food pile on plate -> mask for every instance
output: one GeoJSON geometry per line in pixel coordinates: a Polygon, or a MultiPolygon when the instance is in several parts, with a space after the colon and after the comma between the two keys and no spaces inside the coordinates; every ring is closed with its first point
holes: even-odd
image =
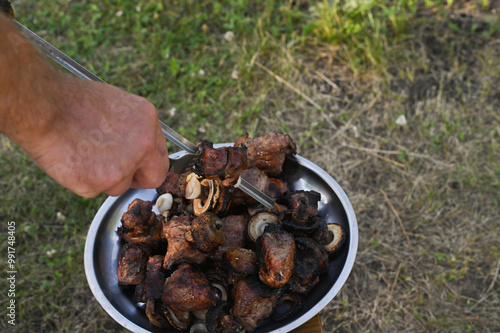
{"type": "Polygon", "coordinates": [[[260,324],[268,320],[282,320],[294,315],[299,311],[308,292],[316,286],[328,268],[329,259],[340,251],[346,240],[345,228],[336,224],[327,224],[325,218],[318,214],[318,204],[322,198],[319,192],[293,190],[280,175],[287,156],[296,154],[296,146],[288,135],[272,132],[251,138],[247,134],[237,139],[233,147],[214,148],[212,143],[201,140],[197,142],[199,154],[192,170],[181,174],[169,171],[164,182],[157,190],[159,196],[154,203],[137,198],[128,206],[128,210],[123,214],[118,232],[123,244],[118,259],[118,282],[121,287],[133,289],[134,301],[145,306],[146,315],[151,323],[157,327],[196,332],[239,332],[256,330],[260,324]],[[267,209],[234,186],[240,176],[276,201],[275,209],[267,209]]]}

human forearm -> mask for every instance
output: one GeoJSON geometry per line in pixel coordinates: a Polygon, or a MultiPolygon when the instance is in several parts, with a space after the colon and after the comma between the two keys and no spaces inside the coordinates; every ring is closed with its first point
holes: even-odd
{"type": "Polygon", "coordinates": [[[4,14],[0,12],[0,71],[0,131],[22,146],[26,133],[30,133],[30,138],[42,136],[57,115],[58,108],[53,108],[59,101],[55,100],[52,91],[58,89],[59,80],[58,79],[61,74],[51,67],[36,48],[25,39],[4,14]]]}

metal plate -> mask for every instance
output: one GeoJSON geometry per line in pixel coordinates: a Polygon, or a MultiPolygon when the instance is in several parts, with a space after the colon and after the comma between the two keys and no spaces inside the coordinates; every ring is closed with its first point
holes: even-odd
{"type": "MultiPolygon", "coordinates": [[[[268,332],[288,332],[300,326],[322,310],[334,297],[346,281],[354,264],[358,243],[358,227],[354,211],[348,198],[342,189],[332,177],[316,165],[308,160],[299,156],[286,158],[282,176],[287,179],[290,187],[295,190],[314,190],[321,193],[321,200],[319,204],[320,215],[325,217],[328,223],[337,223],[343,225],[348,232],[347,243],[341,253],[329,262],[329,268],[327,273],[321,276],[321,281],[307,296],[302,310],[291,318],[279,322],[268,319],[255,331],[259,333],[268,332]]],[[[109,197],[103,204],[97,213],[90,227],[86,241],[84,257],[86,275],[91,290],[103,309],[115,320],[125,328],[133,332],[178,332],[174,330],[161,329],[150,324],[145,314],[144,307],[133,302],[131,291],[125,291],[118,286],[117,269],[117,261],[121,243],[117,233],[122,214],[126,211],[129,204],[136,198],[155,202],[157,195],[155,190],[140,190],[130,189],[119,197],[109,197]]],[[[184,152],[171,154],[172,158],[180,157],[184,152]]],[[[214,147],[231,146],[233,144],[219,144],[214,147]]]]}

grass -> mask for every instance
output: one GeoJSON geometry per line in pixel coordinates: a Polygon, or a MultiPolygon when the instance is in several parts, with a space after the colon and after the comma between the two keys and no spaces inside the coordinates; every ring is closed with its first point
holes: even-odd
{"type": "MultiPolygon", "coordinates": [[[[354,206],[359,224],[360,242],[356,265],[344,288],[321,313],[326,332],[499,332],[497,315],[500,311],[499,251],[500,219],[500,132],[499,125],[500,81],[499,5],[492,1],[297,1],[302,7],[287,1],[107,1],[20,1],[15,2],[18,20],[47,39],[108,82],[150,99],[158,108],[161,119],[193,141],[199,137],[226,143],[246,131],[255,134],[277,129],[290,134],[298,144],[299,154],[320,165],[341,184],[354,206]],[[396,125],[395,120],[404,114],[407,126],[396,125]],[[232,41],[224,38],[227,31],[235,33],[232,41]]],[[[98,305],[87,286],[83,269],[83,249],[88,226],[105,196],[89,200],[79,198],[50,179],[32,163],[23,151],[2,137],[0,148],[0,221],[0,252],[7,253],[7,221],[16,221],[18,325],[13,330],[2,316],[0,328],[18,332],[85,332],[124,331],[98,305]]],[[[7,285],[1,280],[0,304],[7,302],[7,285]]]]}

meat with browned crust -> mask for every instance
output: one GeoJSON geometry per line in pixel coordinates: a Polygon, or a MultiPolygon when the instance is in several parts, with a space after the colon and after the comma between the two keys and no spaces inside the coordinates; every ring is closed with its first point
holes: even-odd
{"type": "Polygon", "coordinates": [[[245,243],[245,236],[246,224],[247,216],[243,215],[231,215],[223,218],[222,221],[222,229],[225,236],[225,240],[223,244],[218,247],[212,257],[215,260],[221,260],[223,254],[232,248],[237,248],[244,247],[245,243]]]}
{"type": "Polygon", "coordinates": [[[219,296],[215,288],[201,271],[186,263],[182,263],[175,271],[165,282],[162,298],[164,304],[171,308],[177,313],[177,310],[194,312],[198,311],[207,310],[217,302],[219,296]]]}
{"type": "Polygon", "coordinates": [[[190,230],[185,235],[186,239],[202,252],[208,253],[214,250],[219,246],[224,243],[225,239],[222,222],[216,214],[210,212],[206,212],[201,215],[196,217],[192,220],[190,230]]]}
{"type": "Polygon", "coordinates": [[[247,164],[246,148],[242,147],[231,147],[213,148],[213,144],[206,141],[200,140],[196,143],[201,153],[195,166],[195,172],[207,178],[217,177],[223,180],[226,179],[234,183],[237,179],[240,173],[248,167],[247,164]]]}
{"type": "Polygon", "coordinates": [[[247,275],[254,274],[258,272],[258,265],[256,253],[253,250],[244,248],[231,248],[224,254],[223,259],[226,266],[227,267],[236,273],[247,275]]]}
{"type": "Polygon", "coordinates": [[[237,139],[234,145],[236,147],[247,147],[247,158],[249,166],[257,167],[265,172],[268,176],[275,176],[281,173],[283,164],[286,157],[288,155],[296,154],[296,147],[290,136],[276,132],[270,132],[260,136],[249,138],[248,133],[237,139]]]}
{"type": "Polygon", "coordinates": [[[225,171],[228,161],[227,148],[218,148],[220,149],[213,148],[212,144],[205,141],[200,141],[197,143],[200,148],[201,153],[195,166],[195,172],[207,178],[218,177],[224,180],[225,176],[225,171]]]}
{"type": "Polygon", "coordinates": [[[289,209],[294,219],[297,221],[305,222],[310,218],[315,218],[318,214],[318,202],[320,201],[321,197],[320,193],[313,191],[296,191],[286,196],[286,205],[289,209]]]}
{"type": "Polygon", "coordinates": [[[274,228],[275,225],[267,226],[265,231],[257,240],[257,245],[256,249],[257,257],[260,266],[259,275],[260,280],[266,284],[274,288],[279,288],[285,285],[292,275],[294,266],[295,246],[294,237],[289,233],[278,228],[274,228]],[[271,228],[275,229],[268,231],[271,228]]]}
{"type": "Polygon", "coordinates": [[[144,282],[145,283],[146,297],[148,299],[160,299],[163,291],[163,286],[166,278],[166,274],[163,268],[164,255],[156,255],[150,257],[147,263],[146,270],[146,278],[144,282]]]}
{"type": "Polygon", "coordinates": [[[185,197],[186,189],[186,183],[187,185],[186,178],[192,172],[188,172],[181,174],[176,174],[171,168],[166,176],[164,181],[161,186],[156,189],[159,196],[165,193],[169,193],[175,196],[183,198],[185,197]]]}
{"type": "Polygon", "coordinates": [[[141,283],[146,278],[146,265],[148,260],[149,254],[147,250],[140,246],[126,243],[122,248],[119,255],[117,271],[118,271],[118,283],[120,286],[137,285],[141,283]]]}
{"type": "Polygon", "coordinates": [[[277,303],[277,290],[271,288],[262,283],[256,276],[251,276],[240,280],[233,286],[232,295],[234,304],[231,310],[232,315],[243,324],[246,331],[253,331],[258,327],[262,320],[269,317],[275,308],[277,303]]]}
{"type": "MultiPolygon", "coordinates": [[[[261,170],[257,168],[253,167],[248,169],[241,172],[240,177],[248,182],[262,192],[267,194],[268,190],[269,182],[269,177],[261,170]]],[[[246,204],[249,205],[254,205],[258,203],[255,199],[250,196],[239,189],[233,192],[232,203],[236,205],[246,204]]]]}
{"type": "Polygon", "coordinates": [[[168,244],[167,252],[164,259],[163,266],[167,270],[172,268],[174,265],[185,262],[200,264],[206,260],[209,254],[202,252],[186,239],[185,236],[186,232],[190,231],[192,218],[185,216],[180,216],[178,217],[173,217],[163,225],[162,238],[167,240],[168,244]]]}
{"type": "Polygon", "coordinates": [[[299,293],[306,293],[319,283],[319,276],[327,270],[329,260],[327,252],[323,245],[322,245],[310,238],[306,237],[297,237],[295,240],[296,247],[295,264],[292,277],[289,282],[289,288],[293,291],[299,293]]]}
{"type": "Polygon", "coordinates": [[[121,225],[118,229],[119,236],[129,243],[139,245],[148,248],[153,248],[159,244],[162,228],[163,218],[152,211],[152,203],[148,201],[144,201],[140,199],[136,199],[128,206],[128,210],[122,215],[121,225]]]}

